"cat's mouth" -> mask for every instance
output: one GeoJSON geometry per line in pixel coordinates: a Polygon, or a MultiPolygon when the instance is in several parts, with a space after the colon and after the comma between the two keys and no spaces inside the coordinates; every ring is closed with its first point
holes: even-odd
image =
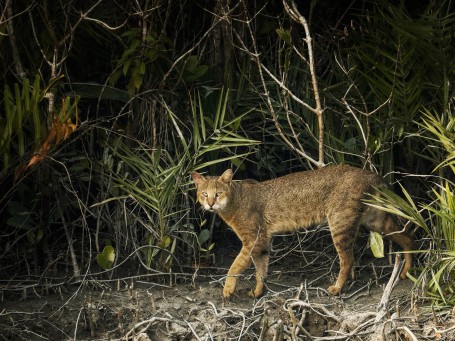
{"type": "Polygon", "coordinates": [[[205,210],[212,213],[217,211],[216,207],[207,205],[205,205],[204,208],[205,210]]]}

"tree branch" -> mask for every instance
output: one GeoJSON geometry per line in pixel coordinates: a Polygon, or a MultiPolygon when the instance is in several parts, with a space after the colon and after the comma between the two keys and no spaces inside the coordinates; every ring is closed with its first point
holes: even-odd
{"type": "Polygon", "coordinates": [[[318,149],[319,153],[319,159],[318,164],[323,167],[324,163],[324,130],[323,111],[321,103],[315,69],[314,65],[314,61],[312,41],[308,24],[305,18],[300,14],[293,0],[290,7],[286,0],[283,0],[283,4],[286,11],[289,14],[290,18],[303,26],[305,31],[305,41],[308,47],[308,61],[312,82],[313,92],[315,99],[316,107],[313,111],[316,115],[318,120],[319,130],[319,135],[318,139],[319,145],[318,149]]]}
{"type": "Polygon", "coordinates": [[[6,0],[6,23],[9,39],[11,44],[13,57],[15,68],[19,78],[22,79],[26,76],[26,73],[20,58],[19,50],[18,50],[15,32],[12,17],[13,19],[12,0],[6,0]]]}
{"type": "MultiPolygon", "coordinates": [[[[323,159],[316,160],[307,154],[304,149],[296,147],[286,135],[279,122],[270,96],[268,90],[263,71],[264,71],[283,89],[294,99],[299,103],[303,105],[308,109],[314,112],[315,109],[310,106],[306,103],[302,101],[296,96],[261,63],[255,37],[250,24],[251,20],[249,18],[247,11],[247,6],[242,2],[244,6],[246,20],[245,22],[249,32],[252,42],[252,51],[250,51],[242,39],[235,30],[234,33],[244,50],[255,62],[257,66],[262,88],[264,92],[261,96],[263,96],[273,121],[278,133],[286,145],[292,150],[309,162],[317,167],[322,167],[324,164],[323,159]]],[[[299,137],[294,134],[292,138],[296,139],[299,137]]]]}

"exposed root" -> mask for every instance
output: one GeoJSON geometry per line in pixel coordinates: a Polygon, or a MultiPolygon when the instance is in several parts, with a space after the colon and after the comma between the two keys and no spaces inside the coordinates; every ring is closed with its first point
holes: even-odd
{"type": "MultiPolygon", "coordinates": [[[[258,299],[248,298],[246,294],[254,280],[254,274],[244,276],[240,282],[244,284],[234,296],[232,302],[223,302],[219,283],[225,276],[224,269],[217,274],[213,271],[205,277],[200,272],[197,279],[191,274],[180,274],[180,279],[171,285],[165,285],[155,276],[129,277],[113,280],[87,279],[73,286],[63,283],[48,285],[44,291],[39,283],[21,282],[0,288],[3,297],[15,298],[10,301],[4,298],[0,310],[0,335],[11,340],[57,339],[66,340],[124,340],[137,341],[160,340],[262,340],[266,341],[291,340],[353,340],[384,341],[407,340],[455,340],[455,311],[429,309],[424,306],[418,306],[422,300],[401,286],[401,292],[397,288],[399,283],[407,284],[396,280],[401,263],[397,259],[388,283],[381,292],[378,284],[364,284],[354,282],[354,287],[345,288],[346,294],[335,297],[328,296],[321,283],[321,272],[326,279],[331,272],[329,263],[324,263],[325,267],[310,265],[302,271],[309,280],[295,288],[300,279],[293,272],[285,273],[280,266],[272,272],[270,287],[266,295],[258,299]],[[294,279],[294,286],[290,281],[285,279],[294,279]]],[[[378,281],[383,281],[379,274],[378,281]]]]}

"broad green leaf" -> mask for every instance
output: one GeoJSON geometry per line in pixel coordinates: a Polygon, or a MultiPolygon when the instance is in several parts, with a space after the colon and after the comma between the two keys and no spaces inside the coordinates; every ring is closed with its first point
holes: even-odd
{"type": "Polygon", "coordinates": [[[131,63],[131,60],[129,60],[123,65],[122,72],[123,70],[123,75],[126,77],[127,74],[131,63]]]}
{"type": "Polygon", "coordinates": [[[143,79],[142,75],[135,70],[133,73],[133,78],[134,88],[137,90],[139,90],[142,84],[143,79]]]}
{"type": "Polygon", "coordinates": [[[27,238],[30,243],[34,245],[37,245],[42,238],[44,233],[42,229],[37,229],[39,230],[35,233],[34,231],[29,231],[26,235],[27,238]]]}
{"type": "Polygon", "coordinates": [[[186,71],[193,72],[197,66],[198,62],[198,60],[197,56],[193,55],[189,57],[184,66],[184,70],[186,71]]]}
{"type": "Polygon", "coordinates": [[[142,75],[144,75],[146,71],[146,64],[144,62],[140,61],[138,66],[139,72],[142,75]]]}
{"type": "Polygon", "coordinates": [[[290,45],[292,42],[292,40],[291,35],[289,30],[279,29],[277,29],[275,30],[278,35],[286,44],[290,45]]]}
{"type": "Polygon", "coordinates": [[[108,245],[109,246],[105,246],[102,252],[103,253],[98,254],[97,257],[97,261],[101,268],[105,270],[111,269],[116,257],[114,248],[112,246],[108,245]]]}
{"type": "Polygon", "coordinates": [[[8,202],[8,211],[11,216],[20,215],[26,215],[30,214],[29,210],[26,209],[21,202],[12,200],[8,202]]]}
{"type": "Polygon", "coordinates": [[[204,244],[205,242],[209,240],[210,236],[210,231],[207,229],[203,229],[198,236],[198,242],[200,246],[204,244]]]}
{"type": "Polygon", "coordinates": [[[158,247],[165,249],[170,245],[171,241],[171,240],[170,236],[164,236],[160,242],[158,243],[158,247]]]}
{"type": "Polygon", "coordinates": [[[370,240],[370,247],[374,256],[377,258],[383,258],[384,256],[384,247],[383,240],[382,236],[378,233],[373,231],[370,231],[369,242],[370,240]]]}
{"type": "Polygon", "coordinates": [[[28,216],[24,215],[18,215],[10,217],[7,221],[7,224],[12,227],[28,230],[32,229],[34,227],[32,219],[28,216]]]}

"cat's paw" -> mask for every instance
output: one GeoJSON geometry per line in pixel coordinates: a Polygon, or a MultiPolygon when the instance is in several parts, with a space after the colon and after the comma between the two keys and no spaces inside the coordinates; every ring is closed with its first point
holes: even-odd
{"type": "Polygon", "coordinates": [[[236,285],[235,286],[235,281],[230,280],[230,278],[229,277],[226,281],[226,283],[223,290],[223,297],[226,299],[228,299],[232,297],[235,291],[236,285]]]}
{"type": "Polygon", "coordinates": [[[226,290],[226,288],[224,288],[223,293],[223,298],[231,298],[232,296],[233,294],[234,296],[234,290],[230,291],[232,290],[226,290]]]}
{"type": "Polygon", "coordinates": [[[258,298],[262,296],[263,296],[264,293],[263,290],[252,290],[248,292],[248,296],[252,298],[258,298]]]}
{"type": "Polygon", "coordinates": [[[334,286],[330,286],[327,290],[329,294],[334,296],[339,294],[341,290],[342,289],[337,286],[333,285],[334,286]]]}
{"type": "Polygon", "coordinates": [[[407,275],[408,271],[409,270],[405,269],[401,272],[400,277],[402,280],[409,278],[408,277],[407,275]]]}

